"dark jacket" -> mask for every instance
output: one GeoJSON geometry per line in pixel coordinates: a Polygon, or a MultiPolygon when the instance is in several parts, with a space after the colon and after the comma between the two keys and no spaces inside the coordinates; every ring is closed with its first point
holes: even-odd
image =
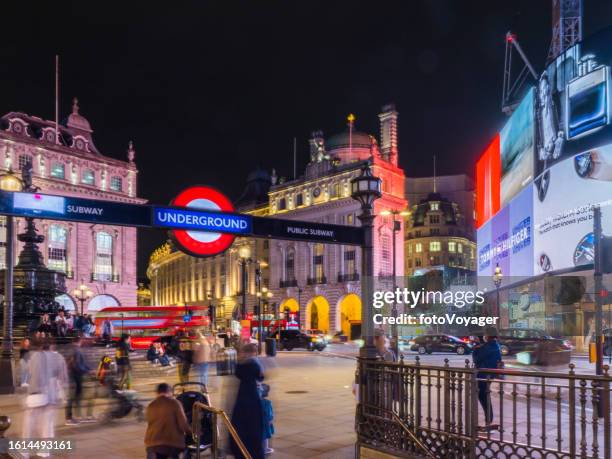
{"type": "Polygon", "coordinates": [[[126,366],[130,365],[129,352],[129,347],[128,343],[124,341],[120,341],[119,345],[117,346],[116,353],[116,361],[117,365],[122,366],[126,366]]]}
{"type": "Polygon", "coordinates": [[[75,347],[69,363],[69,368],[72,374],[77,376],[81,376],[91,371],[92,369],[87,363],[83,353],[80,347],[75,347]]]}
{"type": "MultiPolygon", "coordinates": [[[[491,340],[483,344],[474,347],[472,355],[473,361],[476,368],[491,369],[495,369],[499,368],[499,364],[502,360],[500,346],[497,340],[491,340]]],[[[491,375],[490,373],[482,372],[477,373],[477,378],[484,378],[491,375]]]]}
{"type": "MultiPolygon", "coordinates": [[[[264,378],[262,367],[256,359],[247,359],[237,365],[235,375],[240,381],[236,402],[234,406],[232,417],[232,423],[235,427],[246,448],[254,459],[264,459],[263,446],[264,433],[263,424],[264,414],[259,391],[256,383],[264,378]]],[[[244,458],[234,441],[230,437],[230,443],[232,451],[236,459],[240,459],[244,458]]]]}

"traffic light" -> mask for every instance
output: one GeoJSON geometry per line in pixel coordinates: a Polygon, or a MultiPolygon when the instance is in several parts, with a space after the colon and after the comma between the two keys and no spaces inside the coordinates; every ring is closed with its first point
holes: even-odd
{"type": "Polygon", "coordinates": [[[612,237],[606,236],[601,236],[601,264],[602,272],[607,274],[608,273],[612,273],[612,237]]]}

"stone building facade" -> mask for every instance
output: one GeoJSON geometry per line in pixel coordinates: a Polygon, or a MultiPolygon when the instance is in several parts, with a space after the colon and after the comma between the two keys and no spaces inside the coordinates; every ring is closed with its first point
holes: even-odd
{"type": "MultiPolygon", "coordinates": [[[[79,113],[78,101],[74,99],[72,113],[56,128],[54,122],[18,112],[10,112],[0,118],[0,173],[11,171],[17,173],[26,164],[31,164],[33,173],[33,185],[39,188],[42,193],[134,204],[146,202],[137,197],[137,182],[138,172],[135,162],[135,149],[130,141],[127,151],[127,161],[117,160],[104,155],[95,146],[92,135],[93,131],[88,120],[79,113]]],[[[36,225],[39,233],[46,237],[40,247],[49,268],[66,273],[67,294],[57,299],[65,308],[73,309],[79,302],[72,297],[72,291],[83,283],[93,292],[93,296],[85,305],[85,311],[93,312],[107,306],[126,305],[136,305],[137,279],[137,237],[136,228],[99,224],[37,220],[36,225]]],[[[0,222],[0,241],[6,241],[6,221],[3,217],[0,222]]],[[[21,233],[25,227],[23,219],[15,219],[15,235],[21,233]]],[[[5,242],[0,242],[0,266],[5,264],[5,242]]],[[[16,240],[16,257],[21,250],[16,240]]]]}
{"type": "Polygon", "coordinates": [[[464,175],[435,177],[409,178],[406,187],[406,192],[411,204],[409,214],[406,218],[405,243],[405,271],[407,276],[424,274],[432,270],[446,271],[447,277],[473,274],[476,266],[474,195],[473,183],[470,178],[464,175]]]}
{"type": "MultiPolygon", "coordinates": [[[[381,129],[380,147],[375,136],[354,130],[354,117],[350,116],[348,130],[325,139],[321,132],[314,132],[310,141],[310,160],[302,177],[280,184],[273,184],[270,190],[270,215],[274,217],[343,225],[359,225],[360,204],[351,198],[350,180],[359,174],[365,161],[371,161],[372,174],[382,179],[382,197],[375,202],[374,275],[388,277],[393,273],[392,261],[394,248],[396,253],[396,275],[402,277],[404,252],[401,231],[393,248],[393,217],[380,215],[382,210],[401,211],[408,205],[404,198],[404,172],[398,165],[397,114],[393,105],[385,106],[379,117],[381,129]]],[[[360,333],[362,300],[360,296],[361,252],[359,247],[338,245],[272,240],[270,244],[270,284],[281,313],[291,312],[298,315],[301,327],[319,329],[326,333],[339,333],[355,339],[360,333]]]]}

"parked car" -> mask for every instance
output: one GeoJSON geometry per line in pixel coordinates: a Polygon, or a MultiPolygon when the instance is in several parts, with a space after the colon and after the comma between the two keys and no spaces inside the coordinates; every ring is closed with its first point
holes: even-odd
{"type": "Polygon", "coordinates": [[[324,340],[318,336],[312,336],[297,330],[281,330],[276,332],[271,336],[278,341],[280,350],[285,350],[289,351],[295,348],[303,348],[312,351],[316,350],[321,351],[327,346],[324,340]]]}
{"type": "Polygon", "coordinates": [[[459,355],[467,354],[472,351],[472,346],[471,344],[451,335],[439,334],[432,334],[430,335],[421,335],[412,340],[410,349],[419,353],[420,354],[430,354],[433,352],[446,352],[455,353],[459,355]]]}
{"type": "Polygon", "coordinates": [[[511,328],[509,329],[500,329],[498,338],[502,355],[510,355],[520,352],[536,350],[543,347],[548,351],[571,350],[571,343],[567,340],[559,338],[555,338],[547,334],[542,330],[526,328],[511,328]]]}

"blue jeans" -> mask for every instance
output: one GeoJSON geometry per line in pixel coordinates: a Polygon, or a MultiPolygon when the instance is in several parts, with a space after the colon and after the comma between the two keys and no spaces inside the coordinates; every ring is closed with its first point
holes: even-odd
{"type": "Polygon", "coordinates": [[[203,384],[207,386],[208,384],[208,375],[209,363],[207,362],[202,362],[204,363],[199,363],[194,365],[197,375],[198,381],[203,384]]]}

